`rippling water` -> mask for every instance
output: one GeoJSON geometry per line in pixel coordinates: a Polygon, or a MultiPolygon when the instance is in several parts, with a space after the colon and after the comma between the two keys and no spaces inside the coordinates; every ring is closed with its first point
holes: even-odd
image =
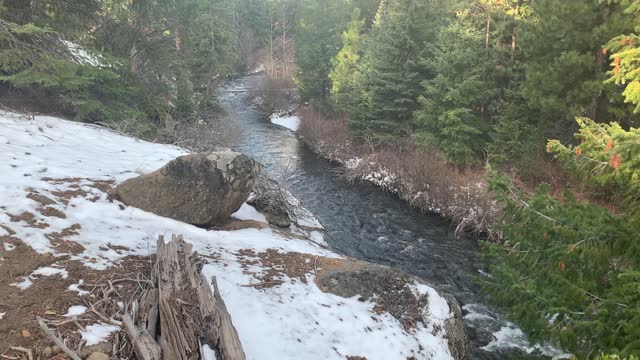
{"type": "Polygon", "coordinates": [[[466,330],[471,340],[470,359],[522,359],[529,346],[519,330],[483,304],[483,300],[478,294],[477,278],[482,276],[478,244],[471,240],[457,240],[452,238],[449,223],[437,216],[420,214],[397,197],[368,184],[350,184],[334,176],[335,168],[331,163],[318,157],[307,149],[296,137],[294,133],[282,127],[270,123],[256,111],[248,100],[247,93],[230,91],[247,90],[256,74],[226,83],[219,91],[219,99],[230,113],[225,126],[233,127],[238,136],[232,147],[237,150],[251,155],[264,164],[264,169],[269,175],[282,183],[312,212],[320,219],[328,234],[327,241],[335,250],[352,257],[398,268],[422,278],[439,290],[453,294],[463,306],[466,330]]]}

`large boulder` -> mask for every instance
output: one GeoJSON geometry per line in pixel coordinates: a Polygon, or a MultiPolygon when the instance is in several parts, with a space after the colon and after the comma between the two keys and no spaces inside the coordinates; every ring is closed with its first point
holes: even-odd
{"type": "MultiPolygon", "coordinates": [[[[428,296],[417,294],[416,285],[422,283],[419,279],[399,270],[379,265],[357,261],[347,263],[326,271],[321,271],[315,280],[321,290],[346,298],[357,296],[363,301],[371,301],[375,303],[374,310],[378,312],[386,312],[398,319],[408,332],[419,323],[426,325],[432,322],[430,308],[432,299],[428,296]]],[[[440,325],[434,324],[434,332],[443,331],[452,357],[456,360],[466,359],[466,350],[467,338],[465,334],[460,306],[454,297],[448,294],[437,294],[448,304],[451,316],[440,325]]]]}
{"type": "Polygon", "coordinates": [[[151,173],[127,180],[116,187],[113,193],[114,197],[126,204],[163,216],[199,226],[210,226],[219,225],[227,221],[231,214],[237,211],[249,196],[255,180],[260,172],[260,165],[248,156],[230,151],[224,151],[205,154],[193,154],[179,157],[171,161],[161,168],[151,173]]]}

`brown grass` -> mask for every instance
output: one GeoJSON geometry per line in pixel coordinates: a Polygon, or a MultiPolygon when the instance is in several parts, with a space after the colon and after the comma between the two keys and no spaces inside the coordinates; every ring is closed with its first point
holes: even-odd
{"type": "Polygon", "coordinates": [[[393,145],[379,146],[364,138],[357,138],[352,134],[344,117],[330,119],[308,107],[299,110],[301,122],[298,132],[307,144],[322,156],[349,165],[341,169],[341,175],[352,181],[366,179],[376,183],[386,190],[396,193],[414,207],[423,212],[435,213],[450,219],[456,228],[456,234],[471,233],[478,235],[492,235],[491,227],[497,220],[499,210],[486,188],[484,181],[485,172],[483,168],[477,167],[460,168],[452,164],[436,150],[417,146],[407,138],[393,145]],[[389,177],[382,182],[371,176],[376,173],[389,177]],[[356,163],[350,160],[355,158],[363,159],[356,163]]]}

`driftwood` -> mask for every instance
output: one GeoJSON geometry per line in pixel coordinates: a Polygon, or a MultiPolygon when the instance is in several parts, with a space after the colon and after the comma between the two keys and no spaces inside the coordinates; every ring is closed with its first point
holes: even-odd
{"type": "Polygon", "coordinates": [[[137,327],[127,315],[123,322],[138,357],[143,360],[175,360],[202,359],[201,343],[207,344],[216,352],[218,360],[244,360],[245,356],[236,330],[233,325],[229,314],[218,290],[215,277],[212,281],[215,295],[201,272],[202,260],[180,236],[173,236],[171,242],[166,243],[161,235],[157,244],[157,252],[152,281],[156,287],[147,290],[141,298],[137,319],[137,327]],[[160,344],[156,343],[155,338],[162,338],[160,344]]]}

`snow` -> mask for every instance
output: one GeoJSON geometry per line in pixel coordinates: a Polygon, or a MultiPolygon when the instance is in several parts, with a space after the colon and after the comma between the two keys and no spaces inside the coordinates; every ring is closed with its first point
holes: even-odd
{"type": "Polygon", "coordinates": [[[8,243],[3,243],[3,244],[5,251],[11,251],[15,249],[15,245],[8,243]]]}
{"type": "Polygon", "coordinates": [[[87,326],[84,331],[80,330],[79,332],[81,335],[83,340],[87,342],[84,345],[89,346],[95,345],[108,340],[110,335],[120,329],[118,326],[100,323],[87,326]]]}
{"type": "Polygon", "coordinates": [[[95,66],[101,66],[103,65],[98,58],[98,57],[90,53],[85,49],[84,49],[79,45],[69,41],[63,40],[62,39],[62,43],[66,46],[69,51],[79,64],[95,66]]]}
{"type": "Polygon", "coordinates": [[[234,218],[240,220],[254,220],[260,222],[267,223],[267,220],[265,216],[259,212],[252,206],[245,203],[241,207],[238,211],[231,215],[234,218]]]}
{"type": "Polygon", "coordinates": [[[12,283],[9,285],[14,286],[15,286],[22,290],[24,290],[30,287],[33,283],[29,277],[23,277],[23,279],[21,282],[17,283],[12,283]]]}
{"type": "Polygon", "coordinates": [[[69,308],[66,314],[65,314],[62,316],[68,317],[72,317],[84,314],[86,312],[87,308],[87,307],[79,305],[74,305],[69,308]]]}
{"type": "Polygon", "coordinates": [[[206,344],[205,344],[201,347],[202,359],[205,360],[214,360],[218,359],[218,357],[214,349],[213,349],[206,344]]]}
{"type": "MultiPolygon", "coordinates": [[[[182,234],[198,253],[214,259],[203,266],[203,274],[209,279],[216,276],[222,294],[249,359],[343,359],[347,356],[363,356],[370,360],[383,359],[451,359],[442,325],[450,316],[447,303],[435,290],[425,285],[415,284],[415,291],[429,296],[429,323],[406,332],[399,321],[386,313],[376,315],[373,302],[360,302],[356,297],[348,299],[322,292],[315,284],[313,274],[308,274],[306,282],[281,276],[282,285],[261,289],[243,285],[255,283],[257,279],[243,267],[239,260],[239,251],[249,249],[257,253],[273,250],[283,253],[294,253],[331,258],[342,258],[325,247],[322,224],[303,207],[296,207],[291,232],[309,240],[305,241],[284,235],[281,230],[263,229],[245,229],[234,231],[210,231],[107,200],[107,194],[93,186],[96,180],[118,183],[142,173],[149,173],[188,151],[177,147],[152,143],[120,135],[100,127],[40,115],[28,120],[8,113],[0,113],[0,197],[0,222],[15,232],[15,237],[41,254],[48,253],[56,257],[67,254],[49,240],[51,235],[78,224],[77,235],[64,236],[64,240],[80,244],[84,250],[68,254],[70,259],[80,261],[88,267],[102,271],[118,264],[124,257],[132,255],[144,256],[154,252],[158,235],[182,234]],[[36,192],[57,202],[54,207],[65,214],[67,218],[47,217],[37,211],[39,204],[27,198],[28,192],[36,192]],[[44,228],[34,226],[25,220],[11,221],[9,214],[22,214],[26,212],[33,214],[38,223],[47,224],[44,228]],[[87,192],[63,201],[57,194],[62,191],[74,190],[75,185],[87,192]],[[112,247],[122,247],[130,250],[114,251],[112,247]]],[[[119,327],[100,323],[88,326],[80,333],[88,346],[104,340],[119,327]]],[[[27,288],[39,276],[68,276],[67,271],[53,264],[35,271],[14,286],[27,288]]],[[[234,218],[267,221],[256,210],[244,204],[234,218]]],[[[271,269],[257,261],[248,271],[260,273],[271,269]]],[[[67,289],[87,296],[80,280],[67,289]]],[[[288,202],[299,205],[299,201],[291,195],[288,202]]]]}
{"type": "Polygon", "coordinates": [[[32,272],[31,276],[37,275],[42,276],[48,276],[59,275],[63,278],[68,278],[68,273],[65,269],[50,267],[41,267],[32,272]]]}
{"type": "Polygon", "coordinates": [[[4,317],[6,313],[7,312],[0,312],[0,319],[1,321],[4,317]]]}
{"type": "Polygon", "coordinates": [[[90,294],[90,292],[82,289],[79,287],[84,284],[84,280],[82,279],[80,279],[78,284],[73,284],[69,285],[68,290],[70,291],[74,291],[76,292],[81,296],[90,294]]]}
{"type": "Polygon", "coordinates": [[[282,126],[293,131],[297,131],[299,127],[300,121],[299,117],[294,115],[287,116],[275,114],[271,116],[270,121],[274,124],[282,126]]]}
{"type": "Polygon", "coordinates": [[[56,275],[60,275],[63,279],[68,277],[68,273],[65,269],[52,267],[40,267],[32,272],[30,275],[23,277],[22,281],[18,283],[13,283],[9,285],[15,286],[23,290],[27,289],[33,284],[33,280],[39,279],[37,278],[41,276],[46,277],[56,275]]]}

